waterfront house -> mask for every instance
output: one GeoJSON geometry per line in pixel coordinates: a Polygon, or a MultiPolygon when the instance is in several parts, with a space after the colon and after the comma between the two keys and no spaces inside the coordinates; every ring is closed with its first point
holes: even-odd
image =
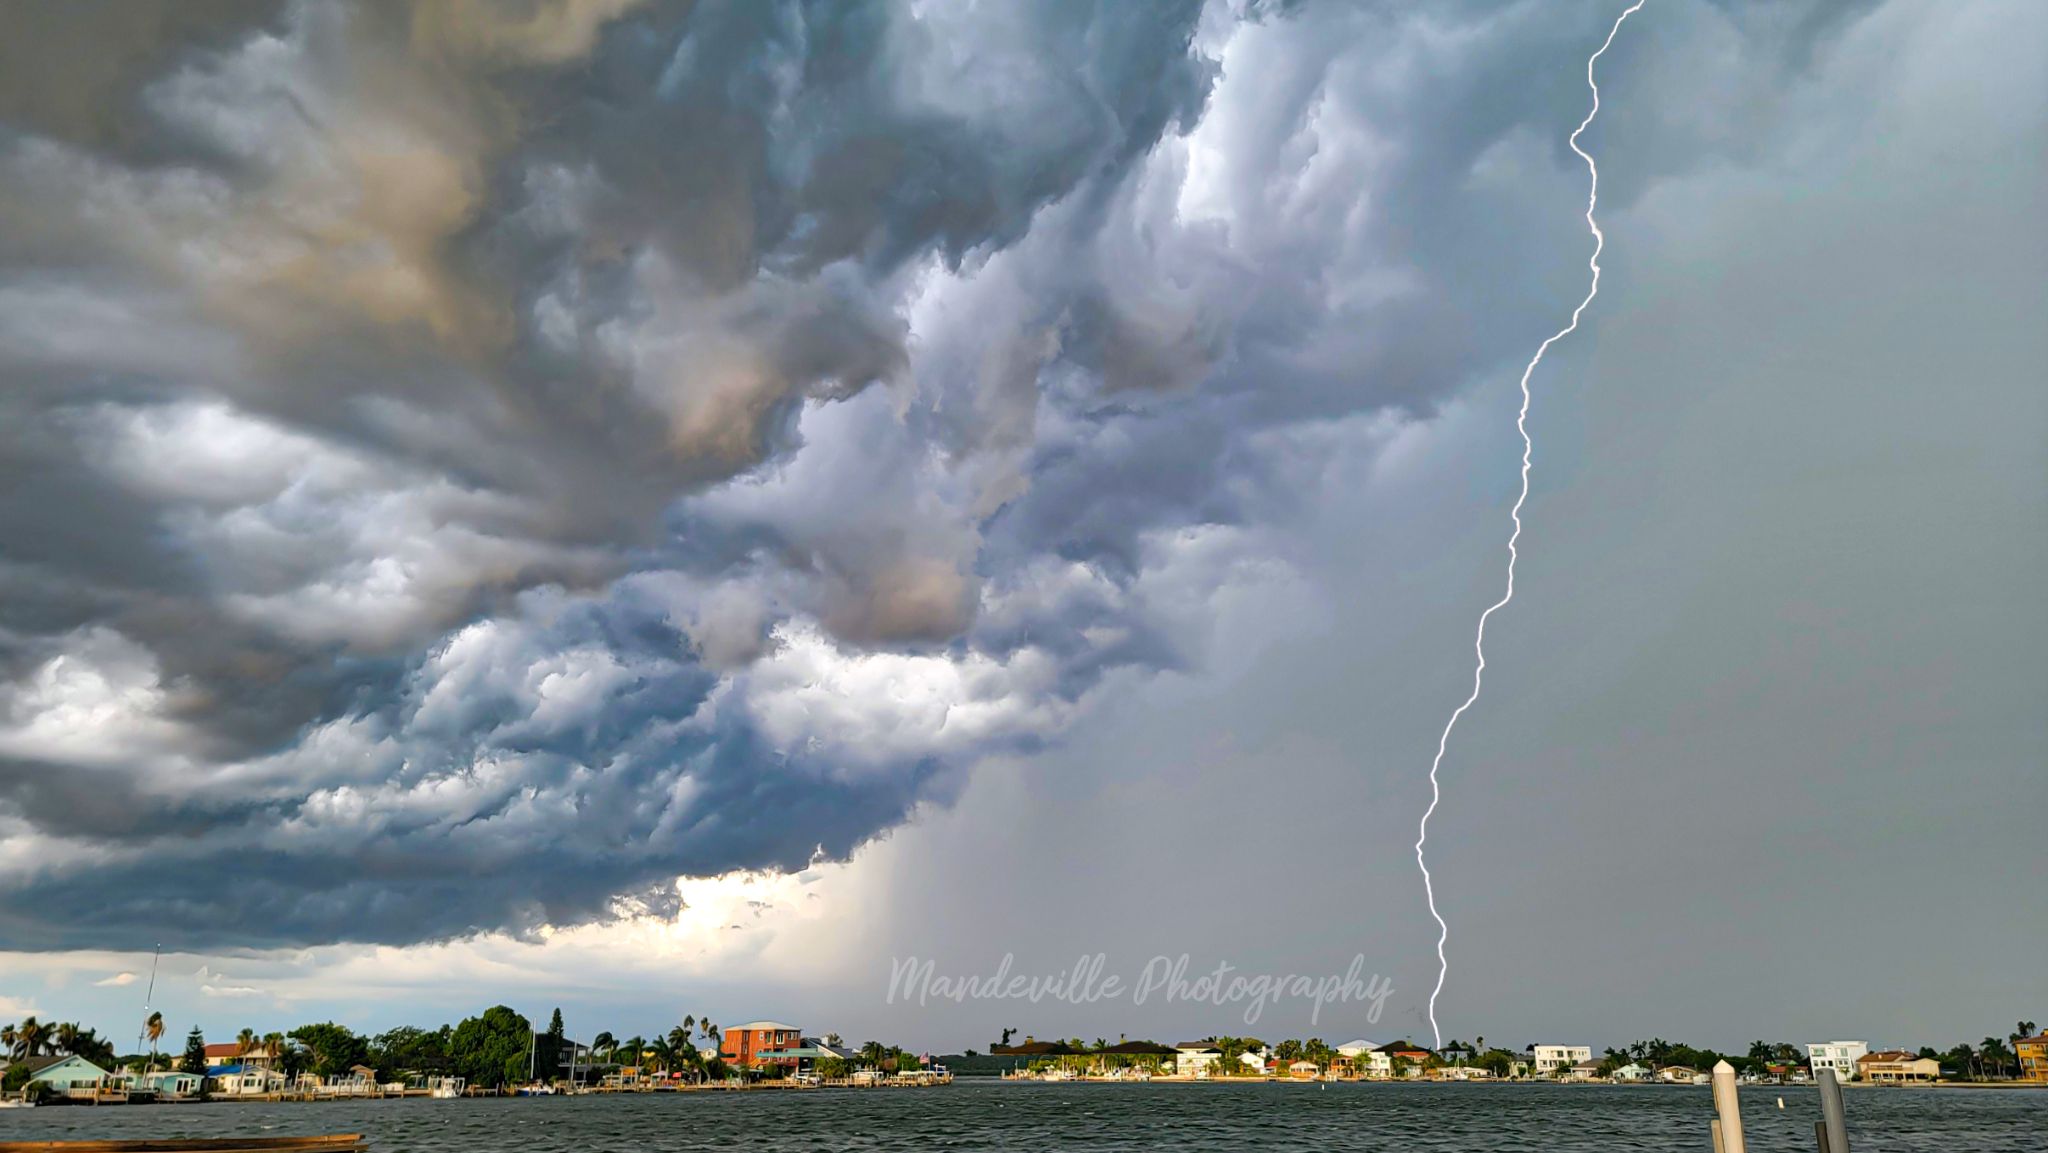
{"type": "Polygon", "coordinates": [[[1566,1071],[1565,1076],[1569,1079],[1575,1081],[1591,1081],[1599,1078],[1601,1063],[1590,1059],[1575,1063],[1566,1071]]]}
{"type": "Polygon", "coordinates": [[[31,1070],[29,1085],[49,1085],[53,1091],[68,1095],[78,1092],[89,1095],[109,1076],[108,1072],[84,1058],[73,1055],[32,1058],[22,1063],[31,1070]]]}
{"type": "Polygon", "coordinates": [[[1221,1049],[1213,1043],[1202,1041],[1182,1043],[1176,1046],[1175,1067],[1176,1074],[1205,1078],[1229,1071],[1216,1069],[1216,1063],[1221,1060],[1221,1049]]]}
{"type": "Polygon", "coordinates": [[[1122,1041],[1095,1051],[1095,1067],[1098,1072],[1107,1072],[1113,1069],[1163,1068],[1170,1063],[1177,1063],[1177,1049],[1147,1041],[1122,1041]]]}
{"type": "Polygon", "coordinates": [[[1313,1079],[1321,1073],[1321,1068],[1313,1062],[1306,1060],[1297,1060],[1289,1064],[1287,1071],[1290,1077],[1296,1079],[1313,1079]]]}
{"type": "Polygon", "coordinates": [[[1846,1041],[1838,1040],[1824,1043],[1810,1043],[1806,1046],[1809,1055],[1812,1074],[1817,1080],[1823,1071],[1832,1068],[1839,1082],[1853,1081],[1857,1074],[1857,1061],[1869,1052],[1868,1044],[1863,1041],[1846,1041]]]}
{"type": "Polygon", "coordinates": [[[232,1064],[210,1067],[206,1076],[214,1083],[216,1096],[258,1096],[282,1092],[288,1083],[282,1071],[252,1064],[232,1064]]]}
{"type": "Polygon", "coordinates": [[[1698,1071],[1690,1067],[1679,1065],[1671,1065],[1660,1068],[1657,1072],[1658,1079],[1666,1083],[1681,1084],[1693,1084],[1701,1075],[1698,1071]]]}
{"type": "Polygon", "coordinates": [[[794,1026],[771,1020],[759,1020],[725,1029],[719,1056],[726,1062],[744,1068],[755,1068],[771,1065],[781,1065],[794,1069],[796,1061],[776,1052],[803,1047],[800,1031],[794,1026]]]}
{"type": "Polygon", "coordinates": [[[1544,1076],[1568,1071],[1575,1064],[1592,1059],[1590,1046],[1539,1044],[1532,1047],[1532,1061],[1536,1075],[1544,1076]]]}
{"type": "Polygon", "coordinates": [[[1404,1040],[1381,1046],[1378,1052],[1384,1054],[1387,1060],[1388,1075],[1393,1076],[1397,1067],[1406,1070],[1400,1075],[1411,1078],[1419,1077],[1424,1074],[1428,1062],[1434,1055],[1431,1051],[1412,1042],[1404,1040]]]}
{"type": "Polygon", "coordinates": [[[857,1056],[854,1051],[826,1044],[822,1038],[804,1037],[800,1046],[775,1051],[770,1055],[779,1063],[785,1063],[795,1072],[801,1074],[815,1070],[817,1062],[828,1059],[851,1061],[857,1056]]]}
{"type": "Polygon", "coordinates": [[[1175,1046],[1175,1071],[1177,1075],[1204,1078],[1211,1076],[1211,1066],[1221,1058],[1221,1050],[1216,1046],[1207,1042],[1187,1042],[1175,1046]]]}
{"type": "Polygon", "coordinates": [[[143,1083],[156,1092],[160,1100],[171,1101],[188,1099],[198,1097],[203,1087],[204,1078],[200,1075],[181,1071],[155,1071],[144,1075],[143,1083]]]}
{"type": "Polygon", "coordinates": [[[1454,1066],[1469,1065],[1478,1055],[1476,1050],[1469,1046],[1454,1041],[1439,1050],[1439,1057],[1444,1064],[1454,1066]]]}
{"type": "Polygon", "coordinates": [[[1866,1054],[1857,1060],[1858,1080],[1874,1083],[1931,1083],[1939,1078],[1939,1062],[1932,1058],[1923,1058],[1904,1050],[1883,1050],[1866,1054]]]}
{"type": "Polygon", "coordinates": [[[2019,1080],[2037,1083],[2048,1082],[2048,1032],[2029,1037],[2022,1038],[2014,1042],[2014,1051],[2018,1060],[2019,1080]]]}
{"type": "Polygon", "coordinates": [[[1640,1064],[1631,1062],[1613,1070],[1612,1079],[1618,1082],[1641,1082],[1650,1078],[1651,1070],[1640,1064]]]}
{"type": "Polygon", "coordinates": [[[1339,1057],[1348,1064],[1357,1075],[1377,1079],[1384,1079],[1392,1076],[1391,1055],[1381,1049],[1380,1044],[1363,1039],[1357,1039],[1335,1047],[1339,1057]]]}

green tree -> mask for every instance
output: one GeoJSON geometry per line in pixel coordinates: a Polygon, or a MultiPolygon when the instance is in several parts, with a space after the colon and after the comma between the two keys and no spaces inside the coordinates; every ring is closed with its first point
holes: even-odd
{"type": "Polygon", "coordinates": [[[165,1032],[165,1023],[161,1011],[153,1011],[145,1021],[145,1033],[150,1043],[150,1055],[148,1069],[154,1071],[159,1043],[165,1032]]]}
{"type": "Polygon", "coordinates": [[[562,1057],[566,1049],[565,1030],[561,1010],[554,1008],[548,1028],[534,1043],[534,1065],[537,1077],[543,1082],[550,1081],[559,1075],[562,1057]]]}
{"type": "Polygon", "coordinates": [[[1302,1052],[1303,1058],[1315,1064],[1322,1070],[1327,1070],[1336,1058],[1335,1051],[1320,1038],[1310,1038],[1303,1046],[1302,1052]]]}
{"type": "MultiPolygon", "coordinates": [[[[368,1040],[333,1022],[303,1025],[287,1034],[289,1038],[305,1048],[308,1054],[310,1071],[323,1079],[347,1074],[353,1066],[367,1063],[369,1055],[368,1040]]],[[[253,1035],[247,1043],[253,1048],[258,1044],[253,1035]]]]}
{"type": "Polygon", "coordinates": [[[207,1070],[206,1043],[201,1029],[195,1025],[188,1033],[180,1064],[180,1070],[184,1072],[204,1076],[207,1070]]]}
{"type": "Polygon", "coordinates": [[[478,1087],[500,1087],[515,1083],[524,1078],[533,1034],[528,1019],[506,1006],[497,1005],[488,1009],[479,1017],[465,1019],[455,1027],[448,1044],[448,1058],[453,1071],[478,1087]]]}
{"type": "Polygon", "coordinates": [[[378,1036],[371,1044],[372,1064],[379,1070],[379,1079],[385,1081],[402,1079],[409,1075],[427,1076],[444,1074],[448,1071],[447,1046],[451,1030],[446,1025],[434,1031],[410,1026],[400,1026],[378,1036]]]}
{"type": "Polygon", "coordinates": [[[1985,1037],[1979,1049],[1980,1058],[1983,1064],[1991,1068],[1994,1077],[2003,1077],[2005,1068],[2014,1062],[2013,1054],[2007,1048],[2005,1042],[1995,1037],[1985,1037]]]}
{"type": "Polygon", "coordinates": [[[15,1062],[6,1069],[4,1077],[0,1077],[0,1093],[11,1095],[21,1092],[27,1085],[34,1073],[26,1062],[15,1062]]]}

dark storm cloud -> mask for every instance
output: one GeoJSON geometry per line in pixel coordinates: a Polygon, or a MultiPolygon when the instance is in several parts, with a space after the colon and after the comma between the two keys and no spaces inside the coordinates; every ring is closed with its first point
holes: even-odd
{"type": "Polygon", "coordinates": [[[1604,15],[1524,6],[1412,15],[1331,6],[728,4],[560,4],[67,10],[25,30],[50,58],[108,50],[74,71],[38,64],[0,89],[0,469],[17,481],[0,494],[0,834],[0,934],[22,949],[176,940],[189,947],[423,938],[582,921],[664,903],[664,878],[839,855],[949,792],[974,759],[1051,740],[1108,669],[1197,664],[1209,601],[1243,563],[1285,563],[1267,529],[1292,517],[1308,430],[1374,412],[1421,418],[1545,324],[1582,266],[1584,237],[1567,228],[1580,176],[1556,140],[1583,100],[1569,65],[1604,15]]]}

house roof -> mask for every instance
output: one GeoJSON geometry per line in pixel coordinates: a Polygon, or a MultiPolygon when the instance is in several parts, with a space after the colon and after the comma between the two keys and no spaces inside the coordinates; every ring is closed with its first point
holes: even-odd
{"type": "Polygon", "coordinates": [[[68,1055],[46,1055],[35,1057],[26,1058],[15,1063],[28,1068],[32,1075],[68,1059],[68,1055]]]}
{"type": "Polygon", "coordinates": [[[735,1030],[748,1031],[797,1031],[797,1027],[792,1025],[770,1020],[758,1020],[741,1025],[728,1027],[727,1032],[735,1030]]]}
{"type": "MultiPolygon", "coordinates": [[[[207,1044],[204,1049],[206,1057],[211,1058],[232,1058],[244,1055],[245,1051],[239,1043],[222,1043],[218,1044],[207,1044]]],[[[261,1050],[257,1048],[251,1048],[245,1052],[252,1055],[260,1054],[261,1050]]]]}
{"type": "Polygon", "coordinates": [[[1909,1051],[1894,1049],[1871,1052],[1857,1059],[1859,1064],[1872,1063],[1880,1063],[1915,1060],[1919,1059],[1917,1054],[1909,1051]]]}
{"type": "Polygon", "coordinates": [[[1028,1041],[1014,1046],[991,1046],[990,1053],[997,1056],[1008,1055],[1019,1056],[1072,1055],[1081,1052],[1060,1042],[1028,1041]]]}
{"type": "Polygon", "coordinates": [[[1148,1041],[1128,1041],[1099,1049],[1099,1053],[1117,1055],[1172,1055],[1178,1051],[1176,1049],[1148,1041]]]}
{"type": "Polygon", "coordinates": [[[1175,1048],[1176,1052],[1195,1053],[1207,1052],[1220,1053],[1220,1048],[1214,1044],[1204,1041],[1191,1041],[1178,1044],[1175,1048]]]}
{"type": "Polygon", "coordinates": [[[1429,1054],[1431,1051],[1412,1042],[1404,1040],[1380,1046],[1379,1051],[1386,1052],[1390,1054],[1411,1053],[1429,1054]]]}
{"type": "Polygon", "coordinates": [[[70,1054],[33,1058],[26,1063],[32,1071],[32,1078],[39,1078],[46,1073],[66,1065],[74,1064],[93,1071],[96,1076],[105,1077],[109,1072],[88,1059],[70,1054]]]}

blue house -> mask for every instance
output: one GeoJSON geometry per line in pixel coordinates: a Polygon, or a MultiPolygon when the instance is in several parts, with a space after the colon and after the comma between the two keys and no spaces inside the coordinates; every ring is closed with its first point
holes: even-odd
{"type": "Polygon", "coordinates": [[[48,1084],[60,1092],[69,1092],[72,1088],[91,1089],[108,1077],[108,1072],[91,1062],[75,1055],[36,1058],[27,1063],[33,1071],[28,1084],[48,1084]]]}

